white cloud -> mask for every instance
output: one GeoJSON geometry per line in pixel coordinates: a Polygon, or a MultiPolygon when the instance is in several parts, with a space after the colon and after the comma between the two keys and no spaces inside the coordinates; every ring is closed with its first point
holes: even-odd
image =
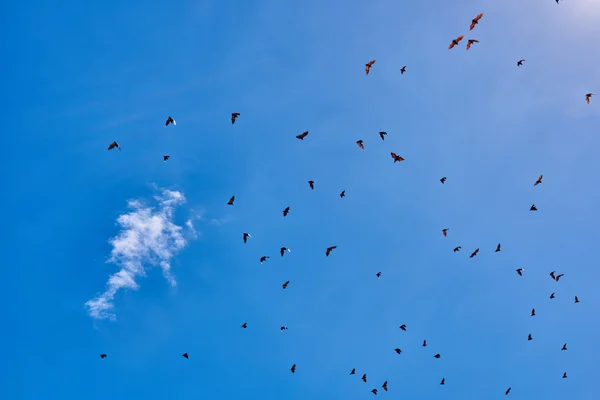
{"type": "Polygon", "coordinates": [[[134,200],[128,201],[128,206],[133,210],[125,214],[120,215],[117,220],[122,229],[120,233],[109,241],[113,247],[108,263],[112,263],[122,268],[117,272],[109,277],[106,290],[93,299],[85,303],[90,316],[97,319],[116,319],[113,311],[115,294],[121,289],[139,289],[134,278],[145,276],[145,266],[158,266],[162,267],[163,274],[172,286],[176,286],[176,281],[171,272],[170,261],[175,254],[186,246],[186,241],[182,234],[182,227],[174,224],[172,220],[174,209],[185,201],[183,194],[177,191],[163,190],[161,195],[154,197],[159,206],[157,209],[143,205],[142,201],[134,200]]]}

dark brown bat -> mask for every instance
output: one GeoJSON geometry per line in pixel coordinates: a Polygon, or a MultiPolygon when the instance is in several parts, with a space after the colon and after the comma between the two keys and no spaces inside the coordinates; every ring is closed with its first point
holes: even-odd
{"type": "Polygon", "coordinates": [[[473,19],[470,26],[470,30],[473,30],[474,28],[478,23],[481,18],[482,18],[483,14],[484,13],[480,13],[473,19]]]}
{"type": "Polygon", "coordinates": [[[306,131],[296,136],[297,139],[304,140],[304,139],[309,133],[309,131],[306,131]]]}
{"type": "Polygon", "coordinates": [[[280,253],[282,257],[283,257],[283,256],[285,252],[286,251],[291,252],[291,250],[290,249],[285,247],[281,247],[280,249],[280,253]]]}
{"type": "Polygon", "coordinates": [[[542,183],[543,175],[540,175],[534,184],[534,186],[538,186],[537,185],[542,183]]]}
{"type": "Polygon", "coordinates": [[[356,142],[359,147],[364,150],[363,140],[359,140],[356,142]]]}
{"type": "Polygon", "coordinates": [[[171,157],[168,155],[167,155],[163,156],[164,163],[165,162],[171,157]]]}
{"type": "Polygon", "coordinates": [[[466,50],[468,51],[473,43],[478,43],[479,41],[480,40],[473,39],[469,39],[466,46],[466,50]]]}
{"type": "Polygon", "coordinates": [[[379,279],[381,276],[381,272],[377,272],[376,275],[379,279]]]}
{"type": "Polygon", "coordinates": [[[121,149],[119,145],[115,140],[114,142],[113,142],[108,146],[108,150],[112,150],[114,148],[118,148],[119,150],[121,149]]]}
{"type": "Polygon", "coordinates": [[[382,131],[378,133],[380,134],[379,135],[382,140],[385,140],[385,135],[386,137],[387,133],[388,132],[382,131]]]}
{"type": "Polygon", "coordinates": [[[382,388],[386,391],[388,391],[388,386],[387,388],[388,381],[385,381],[382,386],[382,388]]]}
{"type": "Polygon", "coordinates": [[[576,297],[575,295],[574,299],[574,303],[579,303],[580,302],[577,295],[576,297]]]}
{"type": "Polygon", "coordinates": [[[521,268],[519,268],[515,271],[517,272],[519,276],[523,276],[522,273],[522,271],[525,269],[521,268]]]}
{"type": "Polygon", "coordinates": [[[424,340],[423,341],[422,347],[426,347],[427,346],[427,342],[428,341],[424,340]]]}
{"type": "Polygon", "coordinates": [[[366,383],[367,381],[367,376],[368,375],[364,374],[363,375],[361,378],[362,381],[366,383]]]}
{"type": "Polygon", "coordinates": [[[441,356],[438,352],[438,354],[435,354],[433,357],[437,359],[441,358],[441,356]]]}
{"type": "Polygon", "coordinates": [[[189,359],[188,353],[183,353],[182,356],[183,357],[187,359],[189,359]]]}
{"type": "Polygon", "coordinates": [[[402,325],[398,328],[401,329],[403,331],[407,331],[407,328],[405,324],[402,325]]]}
{"type": "Polygon", "coordinates": [[[248,238],[252,238],[250,234],[248,233],[243,233],[243,239],[244,243],[246,243],[248,238]]]}
{"type": "Polygon", "coordinates": [[[290,282],[289,280],[285,282],[282,286],[283,289],[286,289],[290,282]]]}
{"type": "Polygon", "coordinates": [[[511,387],[510,387],[505,391],[505,395],[508,395],[510,393],[511,389],[511,387]]]}
{"type": "Polygon", "coordinates": [[[308,182],[308,183],[311,189],[314,190],[314,184],[315,182],[311,180],[309,181],[308,182]]]}
{"type": "Polygon", "coordinates": [[[231,196],[231,197],[227,203],[227,205],[234,205],[235,198],[235,194],[234,196],[231,196]]]}
{"type": "Polygon", "coordinates": [[[241,326],[241,328],[247,329],[247,324],[245,321],[241,326]]]}
{"type": "Polygon", "coordinates": [[[291,370],[292,373],[295,373],[296,369],[296,364],[293,364],[290,370],[291,370]]]}
{"type": "Polygon", "coordinates": [[[393,350],[395,351],[395,352],[400,355],[402,352],[403,351],[399,348],[397,348],[393,350]]]}
{"type": "Polygon", "coordinates": [[[501,245],[499,242],[495,251],[496,252],[500,252],[501,250],[501,245]]]}
{"type": "Polygon", "coordinates": [[[528,341],[530,341],[532,340],[532,335],[530,334],[528,334],[528,339],[527,337],[528,341]]]}
{"type": "Polygon", "coordinates": [[[377,391],[378,393],[377,389],[372,389],[371,392],[375,395],[377,395],[377,391]]]}
{"type": "Polygon", "coordinates": [[[445,378],[442,378],[441,383],[440,381],[440,385],[445,385],[445,378]]]}
{"type": "Polygon", "coordinates": [[[231,114],[231,123],[234,124],[236,120],[240,115],[240,113],[239,112],[235,112],[231,114]]]}
{"type": "Polygon", "coordinates": [[[285,217],[289,214],[290,208],[289,206],[287,207],[283,210],[283,216],[285,217]]]}
{"type": "Polygon", "coordinates": [[[535,309],[533,308],[531,312],[530,316],[535,316],[536,314],[535,313],[535,309]]]}
{"type": "Polygon", "coordinates": [[[444,184],[445,184],[445,182],[447,179],[447,177],[442,177],[440,180],[441,183],[444,184]]]}
{"type": "Polygon", "coordinates": [[[356,372],[355,368],[353,368],[350,373],[350,375],[352,375],[356,373],[356,372]]]}
{"type": "Polygon", "coordinates": [[[459,44],[459,43],[464,37],[465,36],[461,35],[456,38],[457,39],[452,40],[451,44],[449,45],[448,49],[452,49],[454,47],[459,44]]]}
{"type": "Polygon", "coordinates": [[[365,69],[366,75],[368,75],[370,71],[371,68],[376,61],[377,60],[372,60],[365,64],[365,69]]]}
{"type": "Polygon", "coordinates": [[[100,354],[101,359],[104,359],[108,356],[106,354],[100,354]]]}
{"type": "Polygon", "coordinates": [[[477,248],[470,256],[470,258],[472,258],[476,256],[479,251],[479,248],[477,248]]]}
{"type": "Polygon", "coordinates": [[[326,256],[329,256],[332,250],[336,249],[338,247],[336,246],[331,246],[327,248],[326,251],[326,256]]]}
{"type": "Polygon", "coordinates": [[[391,156],[394,160],[394,163],[399,162],[405,161],[404,160],[404,158],[400,156],[393,152],[390,152],[391,156]]]}
{"type": "Polygon", "coordinates": [[[527,61],[524,59],[522,59],[517,62],[517,66],[520,67],[523,63],[523,62],[527,61]]]}
{"type": "Polygon", "coordinates": [[[267,256],[262,256],[260,259],[260,262],[261,264],[271,257],[267,256]]]}
{"type": "Polygon", "coordinates": [[[456,252],[460,251],[461,247],[462,246],[458,246],[454,248],[453,251],[456,252]]]}
{"type": "Polygon", "coordinates": [[[587,93],[585,96],[585,97],[587,104],[590,104],[591,97],[596,94],[594,93],[587,93]]]}
{"type": "Polygon", "coordinates": [[[530,211],[537,211],[537,207],[533,204],[530,208],[530,211]]]}
{"type": "Polygon", "coordinates": [[[170,116],[166,119],[165,126],[169,126],[167,125],[172,124],[175,126],[176,125],[176,121],[170,116]]]}
{"type": "Polygon", "coordinates": [[[345,190],[343,190],[340,194],[340,198],[346,197],[345,196],[345,190]]]}
{"type": "Polygon", "coordinates": [[[406,71],[406,66],[403,66],[400,70],[401,74],[404,74],[406,71]]]}
{"type": "Polygon", "coordinates": [[[442,229],[443,236],[446,237],[447,237],[447,232],[449,229],[450,228],[446,228],[442,229]]]}

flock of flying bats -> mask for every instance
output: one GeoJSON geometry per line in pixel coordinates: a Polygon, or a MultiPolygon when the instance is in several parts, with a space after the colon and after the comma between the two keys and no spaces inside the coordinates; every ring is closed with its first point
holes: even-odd
{"type": "MultiPolygon", "coordinates": [[[[483,17],[483,13],[479,13],[476,17],[472,19],[469,30],[472,31],[483,17]]],[[[448,49],[452,49],[456,46],[464,39],[464,35],[460,35],[449,44],[448,49]]],[[[377,60],[372,60],[365,64],[365,70],[367,76],[377,60]]],[[[390,152],[394,163],[404,161],[404,158],[394,152],[390,152]]],[[[556,271],[552,271],[549,275],[557,283],[564,274],[560,274],[556,275],[556,271]]],[[[479,43],[478,39],[467,39],[466,50],[468,51],[474,43],[479,43]]],[[[325,252],[326,258],[338,247],[334,245],[326,248],[325,252]]],[[[165,126],[176,125],[176,122],[170,115],[165,122],[165,126]]],[[[305,131],[295,137],[302,141],[309,135],[309,131],[305,131]]],[[[231,123],[234,124],[240,115],[239,111],[231,114],[231,123]]],[[[115,141],[108,146],[108,151],[115,148],[122,149],[116,141],[115,141]]],[[[282,257],[291,250],[286,247],[281,247],[279,252],[282,257]]],[[[590,99],[595,93],[590,93],[585,94],[585,101],[590,105],[590,99]]],[[[243,233],[243,242],[247,243],[248,238],[253,237],[248,233],[243,233]]],[[[382,131],[378,133],[382,141],[384,140],[388,132],[382,131]]],[[[365,149],[363,140],[359,140],[355,143],[363,150],[365,149]]],[[[533,186],[536,186],[542,183],[543,175],[540,175],[533,186]]],[[[472,258],[476,256],[481,249],[477,248],[468,257],[472,258]]],[[[235,201],[235,195],[225,204],[233,206],[235,201]]],[[[386,380],[381,386],[387,393],[388,389],[388,381],[386,380]]],[[[516,271],[519,276],[523,276],[524,268],[518,268],[516,271]]],[[[286,217],[290,210],[289,206],[283,210],[283,216],[286,217]]],[[[267,260],[270,256],[263,256],[259,259],[261,264],[267,260]]],[[[314,190],[315,181],[308,181],[310,189],[314,190]]],[[[444,228],[442,231],[443,236],[446,237],[450,228],[444,228]]],[[[526,60],[522,59],[517,61],[517,66],[521,67],[526,60]]],[[[290,282],[288,279],[282,286],[283,290],[287,288],[290,282]]],[[[499,242],[494,252],[501,252],[501,245],[499,242]]],[[[402,75],[406,72],[406,65],[399,69],[402,75]]],[[[399,347],[393,350],[399,355],[403,352],[399,347]]],[[[296,373],[296,363],[290,369],[291,373],[296,373]]],[[[448,177],[441,177],[440,182],[444,185],[448,177]]],[[[363,374],[361,380],[366,383],[367,381],[367,374],[363,374]]],[[[530,211],[538,211],[534,203],[530,208],[530,211]]],[[[458,246],[453,249],[453,252],[459,252],[462,247],[458,246]]],[[[287,325],[279,327],[282,332],[288,329],[287,325]]],[[[404,324],[399,327],[402,331],[406,331],[407,327],[404,324]]],[[[370,390],[375,395],[379,394],[377,388],[370,390]]],[[[536,316],[535,309],[531,309],[530,316],[536,316]]],[[[562,346],[561,351],[567,351],[567,343],[562,346]]],[[[342,198],[345,197],[345,189],[338,195],[342,198]]],[[[510,393],[512,388],[510,386],[505,392],[506,396],[510,393]]],[[[352,368],[350,375],[356,375],[356,369],[352,368]]],[[[247,329],[247,322],[244,322],[240,327],[247,329]]],[[[433,357],[437,359],[441,358],[441,354],[437,353],[433,357]]],[[[165,162],[171,157],[166,155],[162,157],[165,162]]],[[[440,385],[445,385],[445,378],[441,378],[440,385]]],[[[528,334],[527,340],[533,340],[532,334],[528,334]]],[[[183,353],[182,357],[189,359],[188,353],[183,353]]],[[[574,302],[579,304],[579,299],[575,295],[574,302]]],[[[423,340],[422,346],[427,347],[427,341],[423,340]]],[[[102,359],[106,358],[107,354],[99,354],[102,359]]],[[[555,293],[551,293],[550,299],[555,299],[555,293]]],[[[377,272],[376,276],[381,278],[381,272],[377,272]]],[[[564,372],[562,378],[567,378],[567,373],[564,372]]],[[[555,1],[559,4],[559,0],[555,1]]]]}

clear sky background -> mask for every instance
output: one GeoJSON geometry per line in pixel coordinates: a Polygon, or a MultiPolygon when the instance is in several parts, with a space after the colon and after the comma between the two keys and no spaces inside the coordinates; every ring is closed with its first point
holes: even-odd
{"type": "Polygon", "coordinates": [[[366,399],[376,387],[381,398],[501,399],[509,386],[511,399],[599,399],[597,371],[600,297],[598,290],[600,95],[585,104],[585,92],[600,92],[600,3],[594,0],[470,1],[248,1],[50,2],[22,0],[3,4],[2,44],[3,188],[3,271],[0,388],[1,399],[366,399]],[[110,290],[116,290],[110,310],[84,306],[98,296],[110,304],[110,290]],[[138,271],[107,283],[110,276],[127,267],[138,271]],[[466,39],[449,52],[449,41],[463,33],[466,39]],[[480,24],[469,33],[470,20],[484,11],[480,24]],[[566,274],[557,284],[547,275],[551,270],[566,274]],[[391,150],[407,159],[394,165],[391,150]],[[305,129],[311,132],[303,142],[294,138],[305,129]],[[293,250],[282,258],[277,252],[282,245],[293,250]],[[230,112],[242,113],[234,126],[230,121],[230,112]],[[377,59],[368,77],[364,64],[377,59]],[[466,52],[468,38],[481,40],[466,52]],[[123,151],[105,149],[116,140],[123,151]],[[237,196],[234,207],[225,205],[231,194],[237,196]],[[241,238],[243,231],[253,235],[246,245],[241,238]],[[163,126],[169,114],[178,125],[163,126]],[[327,259],[324,249],[338,245],[327,259]],[[532,187],[540,173],[544,183],[532,187]],[[384,142],[376,132],[389,132],[384,142]],[[261,266],[261,255],[272,257],[261,266]],[[387,379],[389,392],[380,389],[387,379]]]}

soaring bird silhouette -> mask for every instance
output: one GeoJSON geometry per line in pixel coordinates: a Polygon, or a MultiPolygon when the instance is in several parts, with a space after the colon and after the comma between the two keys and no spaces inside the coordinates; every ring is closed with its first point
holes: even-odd
{"type": "Polygon", "coordinates": [[[482,18],[483,14],[484,13],[480,13],[473,19],[470,26],[470,30],[473,30],[474,28],[478,23],[481,18],[482,18]]]}
{"type": "Polygon", "coordinates": [[[234,124],[236,120],[240,115],[240,113],[239,112],[235,112],[231,114],[231,123],[234,124]]]}
{"type": "Polygon", "coordinates": [[[359,140],[356,142],[359,147],[364,150],[364,147],[363,140],[359,140]]]}
{"type": "Polygon", "coordinates": [[[244,243],[247,243],[247,239],[249,238],[253,238],[252,237],[249,233],[243,233],[243,239],[244,243]]]}
{"type": "Polygon", "coordinates": [[[462,247],[460,246],[458,246],[454,248],[453,251],[454,252],[459,252],[462,247]]]}
{"type": "Polygon", "coordinates": [[[525,61],[527,60],[524,59],[522,59],[518,61],[517,64],[518,67],[522,66],[525,61]]]}
{"type": "Polygon", "coordinates": [[[457,39],[452,40],[451,44],[448,47],[448,49],[452,49],[454,47],[459,44],[459,43],[464,37],[465,36],[461,35],[456,38],[457,39]]]}
{"type": "Polygon", "coordinates": [[[291,252],[291,250],[290,249],[285,247],[281,247],[280,249],[280,253],[283,258],[285,251],[291,252]]]}
{"type": "Polygon", "coordinates": [[[466,50],[468,51],[470,49],[471,45],[475,43],[479,43],[479,40],[473,39],[469,39],[466,46],[466,50]]]}
{"type": "Polygon", "coordinates": [[[235,197],[235,195],[231,196],[231,197],[227,203],[227,205],[234,205],[235,197]]]}
{"type": "Polygon", "coordinates": [[[370,71],[371,68],[376,61],[377,60],[372,60],[365,64],[365,69],[366,75],[368,75],[370,71]]]}
{"type": "Polygon", "coordinates": [[[271,257],[267,256],[262,256],[260,259],[260,262],[261,264],[271,257]]]}
{"type": "Polygon", "coordinates": [[[473,251],[473,252],[470,256],[470,258],[472,258],[476,256],[479,251],[479,248],[477,248],[477,249],[473,251]]]}
{"type": "Polygon", "coordinates": [[[170,116],[169,115],[165,123],[165,126],[169,126],[167,125],[172,124],[175,126],[176,125],[176,121],[170,116]]]}
{"type": "Polygon", "coordinates": [[[336,246],[331,246],[326,249],[326,256],[328,257],[330,255],[331,251],[332,251],[338,247],[336,246]]]}
{"type": "Polygon", "coordinates": [[[404,66],[400,69],[401,74],[404,74],[406,71],[406,65],[404,66]]]}
{"type": "Polygon", "coordinates": [[[120,151],[121,149],[119,145],[116,141],[114,141],[108,146],[108,150],[112,150],[114,148],[118,148],[120,151]]]}
{"type": "Polygon", "coordinates": [[[557,275],[555,280],[558,282],[561,277],[565,275],[562,273],[558,275],[557,275]]]}
{"type": "Polygon", "coordinates": [[[587,104],[590,104],[591,97],[596,94],[594,93],[587,93],[585,96],[585,97],[587,104]]]}
{"type": "Polygon", "coordinates": [[[304,131],[304,132],[296,136],[297,139],[304,140],[304,139],[309,133],[309,131],[304,131]]]}
{"type": "Polygon", "coordinates": [[[537,185],[542,183],[543,175],[540,175],[534,184],[534,186],[538,186],[537,185]]]}

